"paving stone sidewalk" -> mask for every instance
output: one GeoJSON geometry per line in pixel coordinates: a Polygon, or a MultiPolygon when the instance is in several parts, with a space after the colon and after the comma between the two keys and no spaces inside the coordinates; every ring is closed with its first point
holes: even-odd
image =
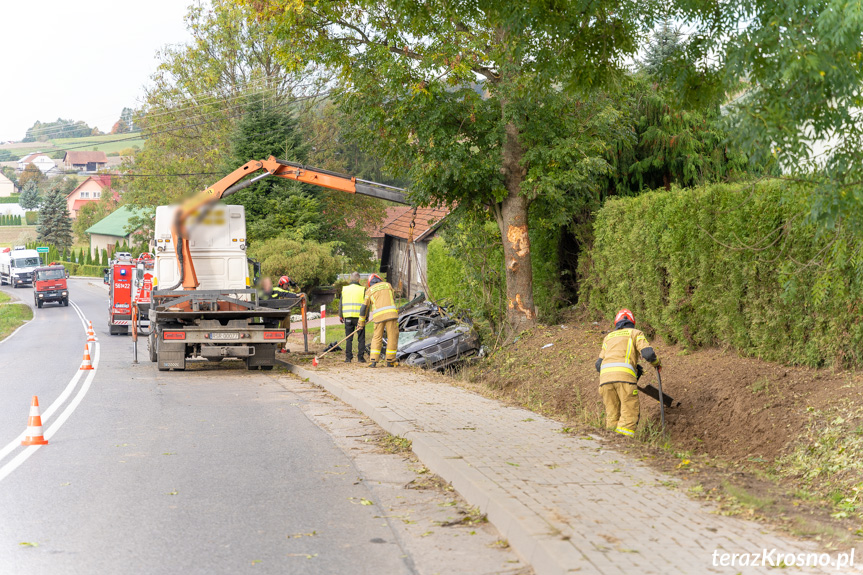
{"type": "MultiPolygon", "coordinates": [[[[713,508],[666,486],[670,478],[607,446],[599,438],[587,439],[560,433],[561,424],[527,410],[512,407],[406,369],[372,373],[361,367],[326,367],[313,370],[291,365],[292,372],[320,386],[370,417],[388,432],[412,440],[413,450],[426,466],[452,484],[467,501],[482,510],[520,556],[532,564],[538,575],[570,573],[613,575],[636,574],[773,573],[776,567],[714,566],[714,552],[745,553],[822,553],[817,545],[774,533],[763,525],[712,513],[713,508]]],[[[860,568],[839,570],[831,566],[823,568],[787,568],[784,573],[862,573],[860,568]]]]}

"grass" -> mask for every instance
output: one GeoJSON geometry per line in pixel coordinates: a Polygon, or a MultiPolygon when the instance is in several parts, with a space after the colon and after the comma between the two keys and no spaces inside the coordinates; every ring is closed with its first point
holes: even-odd
{"type": "Polygon", "coordinates": [[[390,434],[386,434],[380,438],[377,442],[382,449],[389,453],[406,453],[411,451],[412,445],[411,440],[390,434]]]}
{"type": "Polygon", "coordinates": [[[29,306],[22,304],[9,304],[0,306],[0,340],[4,339],[27,321],[33,319],[33,312],[29,306]]]}
{"type": "Polygon", "coordinates": [[[775,500],[768,498],[760,497],[747,491],[742,487],[726,482],[722,484],[724,491],[736,499],[743,506],[757,510],[761,509],[772,504],[775,500]]]}
{"type": "Polygon", "coordinates": [[[131,134],[106,134],[99,136],[91,136],[80,138],[59,138],[44,142],[36,142],[18,143],[13,146],[5,146],[1,148],[11,151],[14,155],[23,156],[36,151],[50,152],[74,147],[76,151],[90,151],[94,150],[103,151],[107,153],[116,152],[135,146],[143,148],[145,144],[144,138],[133,138],[131,134]]]}
{"type": "Polygon", "coordinates": [[[4,292],[0,292],[0,303],[2,303],[7,302],[11,300],[11,296],[4,292]]]}
{"type": "MultiPolygon", "coordinates": [[[[337,325],[328,325],[326,328],[326,339],[327,343],[337,342],[341,340],[345,337],[344,324],[339,324],[337,325]]],[[[374,323],[368,323],[365,328],[366,340],[367,345],[371,343],[371,339],[373,335],[374,323]]],[[[309,333],[311,337],[317,339],[320,335],[320,326],[313,327],[309,326],[309,333]]],[[[302,333],[302,329],[294,329],[293,333],[302,333]]],[[[353,345],[356,345],[355,339],[353,345]]]]}

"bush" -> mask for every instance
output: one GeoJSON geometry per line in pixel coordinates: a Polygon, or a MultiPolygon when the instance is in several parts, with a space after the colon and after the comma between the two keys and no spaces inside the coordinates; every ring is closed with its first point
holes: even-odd
{"type": "Polygon", "coordinates": [[[11,196],[7,197],[0,197],[0,204],[15,204],[19,203],[19,194],[12,194],[11,196]]]}
{"type": "Polygon", "coordinates": [[[102,278],[104,276],[103,271],[104,266],[86,265],[77,264],[73,262],[59,262],[64,266],[71,276],[96,277],[102,278]]]}
{"type": "Polygon", "coordinates": [[[809,207],[806,191],[774,180],[757,184],[721,185],[649,193],[638,197],[609,200],[597,215],[592,261],[580,293],[590,308],[610,319],[619,307],[632,308],[641,328],[690,347],[729,344],[750,355],[791,364],[857,366],[863,364],[863,322],[857,321],[863,301],[863,256],[858,248],[858,238],[841,228],[821,233],[807,218],[809,207]]]}
{"type": "Polygon", "coordinates": [[[334,246],[329,243],[321,243],[311,240],[298,240],[278,237],[255,242],[249,249],[249,255],[261,262],[262,275],[272,277],[276,282],[281,275],[287,275],[306,291],[314,286],[331,285],[335,280],[342,266],[338,257],[333,254],[334,246]]]}
{"type": "Polygon", "coordinates": [[[27,211],[25,214],[25,220],[27,225],[36,225],[38,221],[39,212],[35,211],[27,211]]]}

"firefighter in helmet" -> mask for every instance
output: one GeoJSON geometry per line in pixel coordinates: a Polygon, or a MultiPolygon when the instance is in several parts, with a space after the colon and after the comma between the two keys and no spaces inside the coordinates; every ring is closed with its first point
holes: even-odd
{"type": "Polygon", "coordinates": [[[396,358],[398,343],[398,310],[395,304],[395,298],[393,288],[389,283],[385,282],[376,274],[372,274],[369,278],[364,302],[360,309],[360,315],[358,325],[359,329],[363,329],[368,318],[375,323],[370,353],[371,362],[368,367],[375,367],[380,357],[384,332],[386,331],[387,340],[386,359],[386,367],[393,367],[397,365],[396,358]]]}
{"type": "Polygon", "coordinates": [[[599,391],[606,409],[606,428],[629,437],[633,437],[639,418],[640,410],[637,383],[642,368],[638,365],[639,357],[644,359],[660,371],[661,362],[643,333],[635,328],[635,320],[632,312],[627,309],[621,309],[614,319],[614,330],[605,337],[600,354],[595,366],[600,375],[600,384],[599,391]]]}

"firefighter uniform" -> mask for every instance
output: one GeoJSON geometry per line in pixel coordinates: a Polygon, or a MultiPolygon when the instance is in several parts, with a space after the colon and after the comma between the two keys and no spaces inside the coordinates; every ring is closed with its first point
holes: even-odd
{"type": "Polygon", "coordinates": [[[661,363],[644,334],[635,328],[631,313],[624,309],[618,316],[614,331],[608,334],[604,340],[596,367],[600,374],[600,393],[606,409],[606,427],[620,434],[633,437],[638,422],[640,411],[637,383],[638,364],[639,358],[643,358],[657,368],[661,367],[661,363]],[[620,318],[622,313],[627,312],[627,316],[620,318]]]}
{"type": "Polygon", "coordinates": [[[353,282],[342,288],[340,310],[340,317],[344,320],[346,340],[346,361],[349,362],[353,359],[353,332],[357,330],[357,346],[358,350],[357,354],[359,362],[365,362],[365,329],[358,329],[360,317],[360,312],[365,299],[365,289],[357,282],[353,282]]]}
{"type": "Polygon", "coordinates": [[[360,312],[359,326],[363,328],[368,318],[375,323],[370,353],[371,365],[375,364],[380,357],[384,332],[386,332],[387,340],[386,360],[388,365],[394,364],[396,357],[398,345],[398,310],[396,306],[393,288],[389,283],[382,281],[373,284],[370,279],[370,286],[366,291],[365,299],[360,312]]]}

